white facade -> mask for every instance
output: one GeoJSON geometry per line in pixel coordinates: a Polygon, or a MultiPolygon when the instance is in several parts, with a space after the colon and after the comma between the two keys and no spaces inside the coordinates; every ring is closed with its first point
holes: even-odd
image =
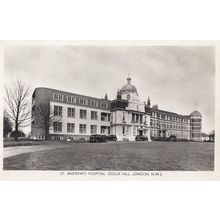
{"type": "Polygon", "coordinates": [[[150,114],[145,113],[145,103],[140,101],[138,98],[138,94],[136,88],[130,83],[131,79],[132,78],[128,77],[126,86],[125,84],[120,91],[120,95],[122,100],[127,100],[128,102],[128,106],[123,110],[118,110],[112,111],[112,118],[113,118],[111,126],[112,126],[112,133],[117,136],[118,140],[127,140],[134,141],[136,136],[138,135],[142,135],[146,137],[150,140],[150,114]]]}
{"type": "Polygon", "coordinates": [[[54,116],[54,121],[62,123],[62,127],[61,131],[56,131],[55,132],[53,124],[50,128],[50,132],[49,130],[50,135],[63,135],[71,137],[72,136],[86,136],[91,135],[91,126],[97,128],[93,130],[94,135],[95,134],[102,134],[106,135],[110,134],[110,115],[110,111],[101,109],[91,108],[76,105],[57,102],[51,101],[50,104],[50,109],[53,111],[50,113],[54,114],[54,110],[55,106],[61,106],[62,108],[62,116],[54,116]],[[68,108],[74,108],[75,112],[74,117],[68,117],[68,108]],[[86,112],[86,117],[81,119],[80,115],[80,110],[85,110],[86,112]],[[67,126],[68,128],[68,124],[74,124],[74,131],[68,131],[67,126]],[[97,119],[92,119],[91,117],[91,113],[92,111],[97,113],[97,119]],[[85,132],[80,132],[80,125],[85,125],[85,132]],[[106,113],[109,116],[100,118],[102,113],[106,113]]]}

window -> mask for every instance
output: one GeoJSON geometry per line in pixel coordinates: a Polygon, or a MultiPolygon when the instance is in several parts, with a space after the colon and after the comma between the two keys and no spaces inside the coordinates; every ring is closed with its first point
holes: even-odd
{"type": "Polygon", "coordinates": [[[84,133],[85,135],[86,131],[86,124],[80,124],[79,127],[79,133],[82,133],[80,134],[84,133]]]}
{"type": "Polygon", "coordinates": [[[125,135],[125,127],[123,125],[122,130],[123,135],[125,135]]]}
{"type": "Polygon", "coordinates": [[[107,127],[105,126],[101,126],[101,134],[105,134],[107,127]]]}
{"type": "Polygon", "coordinates": [[[101,102],[101,108],[103,108],[107,109],[108,108],[108,104],[107,103],[101,102]]]}
{"type": "Polygon", "coordinates": [[[53,99],[57,101],[63,101],[63,95],[56,93],[53,94],[53,99]]]}
{"type": "Polygon", "coordinates": [[[98,116],[97,118],[97,111],[91,111],[91,120],[97,120],[98,116]]]}
{"type": "Polygon", "coordinates": [[[97,132],[97,125],[92,125],[90,126],[91,134],[96,134],[97,132]]]}
{"type": "Polygon", "coordinates": [[[110,121],[110,114],[103,112],[101,112],[101,121],[110,121]]]}
{"type": "Polygon", "coordinates": [[[72,108],[68,107],[67,114],[68,117],[75,118],[75,108],[72,108]]]}
{"type": "Polygon", "coordinates": [[[90,100],[90,106],[93,107],[98,107],[98,102],[94,100],[90,100]]]}
{"type": "Polygon", "coordinates": [[[67,123],[67,133],[75,133],[75,124],[73,123],[67,123]]]}
{"type": "Polygon", "coordinates": [[[140,115],[136,114],[136,122],[140,121],[139,120],[139,116],[140,115]]]}
{"type": "Polygon", "coordinates": [[[62,116],[62,106],[54,106],[54,116],[62,116]]]}
{"type": "Polygon", "coordinates": [[[125,113],[123,113],[123,122],[125,122],[125,113]]]}
{"type": "Polygon", "coordinates": [[[128,93],[127,98],[128,102],[130,99],[130,95],[128,93]]]}
{"type": "Polygon", "coordinates": [[[83,98],[79,98],[79,104],[82,105],[88,105],[88,100],[83,98]]]}
{"type": "Polygon", "coordinates": [[[76,97],[74,96],[67,96],[67,102],[72,103],[76,103],[76,97]]]}
{"type": "Polygon", "coordinates": [[[143,121],[143,117],[144,116],[140,115],[140,123],[144,122],[143,121]]]}
{"type": "Polygon", "coordinates": [[[111,113],[110,117],[110,121],[113,122],[113,115],[111,113]]]}
{"type": "Polygon", "coordinates": [[[82,119],[86,119],[87,117],[87,110],[80,109],[80,118],[82,119]]]}
{"type": "Polygon", "coordinates": [[[57,133],[62,132],[62,122],[54,122],[53,125],[53,129],[54,133],[57,133]]]}
{"type": "Polygon", "coordinates": [[[132,113],[132,122],[136,121],[135,120],[135,115],[136,114],[132,113]]]}

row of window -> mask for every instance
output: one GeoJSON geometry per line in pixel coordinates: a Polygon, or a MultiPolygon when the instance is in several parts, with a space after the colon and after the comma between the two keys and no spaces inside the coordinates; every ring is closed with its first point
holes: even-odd
{"type": "Polygon", "coordinates": [[[171,120],[181,122],[188,122],[189,124],[189,119],[186,119],[179,117],[167,115],[165,115],[155,112],[153,112],[151,113],[152,117],[158,117],[160,119],[171,120]]]}
{"type": "MultiPolygon", "coordinates": [[[[139,114],[132,113],[132,122],[141,122],[142,124],[143,120],[143,115],[139,114]]],[[[146,116],[144,116],[144,119],[146,123],[146,116]]]]}
{"type": "MultiPolygon", "coordinates": [[[[63,123],[61,122],[54,122],[53,125],[53,132],[56,133],[61,133],[62,131],[62,127],[63,123]]],[[[75,133],[75,123],[67,123],[67,133],[75,133]]],[[[87,132],[87,125],[85,124],[79,124],[79,133],[82,134],[86,134],[87,132]]],[[[97,134],[97,125],[90,125],[90,133],[93,134],[97,134]]],[[[105,126],[101,126],[101,134],[107,133],[106,132],[106,128],[109,134],[110,128],[105,126]]]]}
{"type": "MultiPolygon", "coordinates": [[[[56,106],[55,104],[54,109],[54,116],[62,116],[63,114],[63,107],[61,106],[56,106]]],[[[69,107],[67,109],[67,117],[75,118],[75,110],[76,112],[75,108],[69,107]]],[[[101,121],[110,121],[110,114],[108,113],[101,112],[101,121]]],[[[87,110],[84,109],[80,109],[80,119],[87,119],[87,110]]],[[[98,120],[98,112],[96,111],[92,111],[91,110],[90,115],[91,120],[98,120]]]]}
{"type": "Polygon", "coordinates": [[[188,129],[188,125],[187,124],[177,123],[165,121],[166,122],[162,121],[163,122],[151,119],[150,121],[150,125],[153,127],[166,128],[180,129],[184,130],[182,129],[186,130],[188,129]]]}
{"type": "MultiPolygon", "coordinates": [[[[174,135],[178,138],[184,138],[188,139],[189,137],[189,133],[184,132],[172,131],[167,131],[165,135],[167,137],[172,136],[170,135],[174,135]]],[[[162,135],[156,130],[151,130],[150,132],[150,136],[153,137],[158,137],[162,135]]]]}
{"type": "MultiPolygon", "coordinates": [[[[79,104],[82,105],[88,106],[89,102],[90,101],[90,106],[93,107],[99,107],[99,103],[100,102],[93,100],[89,100],[85,98],[78,98],[79,100],[79,104]]],[[[56,101],[63,101],[64,99],[64,95],[56,93],[54,93],[53,96],[53,100],[56,101]]],[[[77,97],[76,96],[72,96],[68,95],[67,97],[67,101],[68,103],[72,103],[75,104],[77,100],[77,97]]],[[[108,105],[106,102],[101,102],[100,105],[101,108],[108,109],[109,106],[108,105]]]]}

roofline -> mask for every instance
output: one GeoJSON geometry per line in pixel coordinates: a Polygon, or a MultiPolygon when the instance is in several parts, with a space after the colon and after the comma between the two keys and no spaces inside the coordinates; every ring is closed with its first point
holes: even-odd
{"type": "Polygon", "coordinates": [[[177,116],[186,117],[190,117],[190,115],[182,115],[177,113],[171,112],[165,110],[155,109],[151,107],[150,106],[150,110],[154,110],[164,113],[171,114],[177,116]]]}
{"type": "Polygon", "coordinates": [[[60,92],[67,93],[71,95],[71,94],[73,95],[82,96],[86,98],[92,98],[98,100],[102,100],[110,103],[111,101],[112,100],[102,98],[92,97],[94,96],[89,96],[81,94],[70,92],[65,91],[51,88],[45,87],[36,87],[34,90],[33,95],[35,91],[39,89],[44,89],[54,91],[60,92]]]}

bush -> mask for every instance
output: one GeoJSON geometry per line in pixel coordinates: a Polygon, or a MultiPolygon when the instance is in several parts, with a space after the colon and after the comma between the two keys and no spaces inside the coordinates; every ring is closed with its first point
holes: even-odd
{"type": "MultiPolygon", "coordinates": [[[[22,131],[18,131],[18,137],[25,137],[25,135],[22,131]]],[[[10,137],[15,137],[15,131],[13,131],[10,133],[10,137]]]]}

